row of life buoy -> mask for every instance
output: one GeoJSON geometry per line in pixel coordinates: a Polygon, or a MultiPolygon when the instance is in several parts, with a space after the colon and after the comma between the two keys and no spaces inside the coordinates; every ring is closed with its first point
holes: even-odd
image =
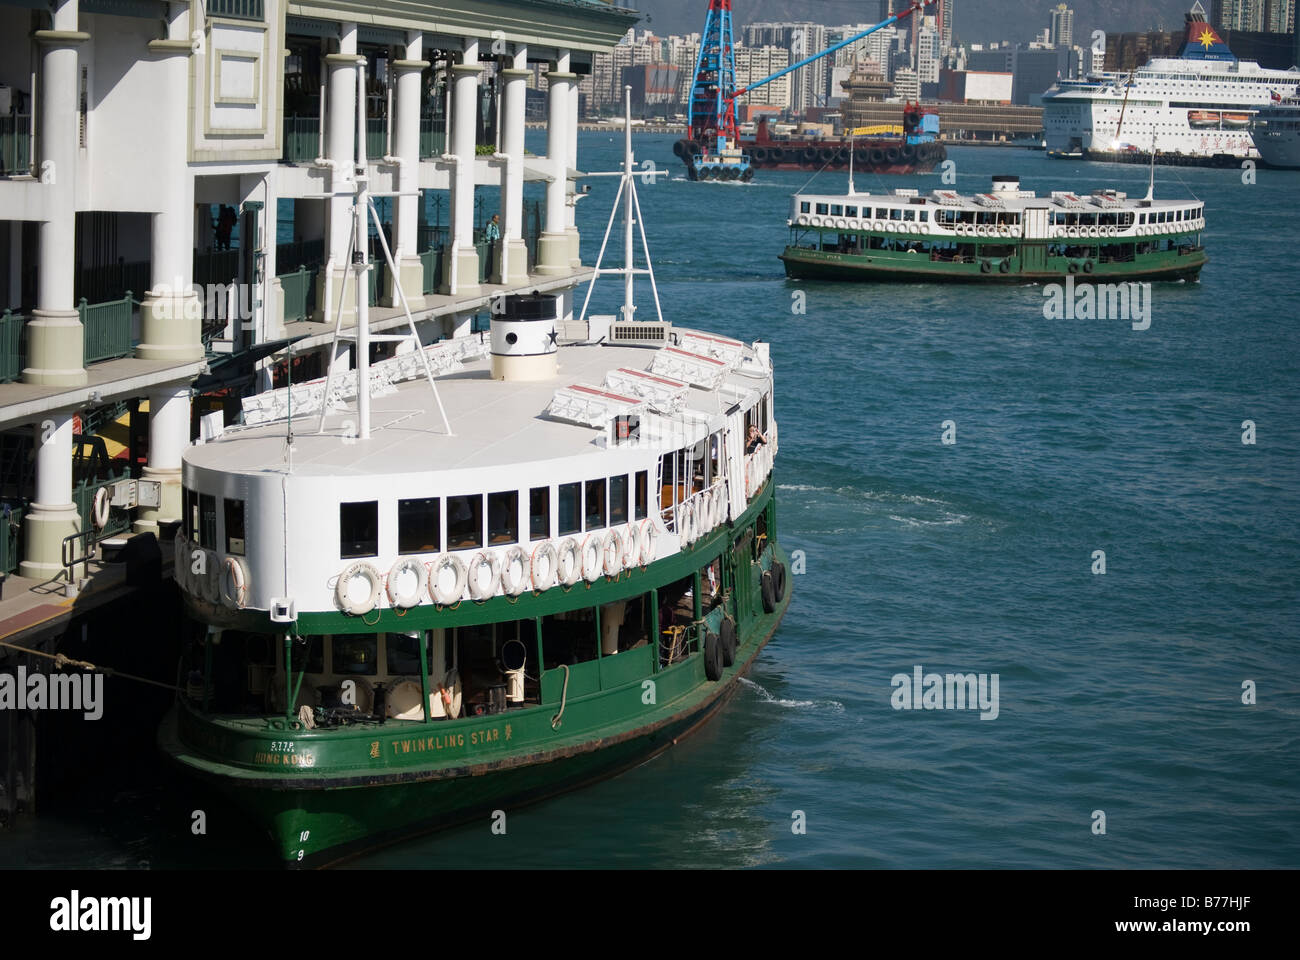
{"type": "Polygon", "coordinates": [[[928,223],[921,223],[880,220],[862,220],[850,218],[838,218],[815,215],[800,214],[795,221],[800,226],[835,228],[842,230],[862,230],[879,232],[912,233],[927,234],[931,231],[928,223]]]}
{"type": "Polygon", "coordinates": [[[451,605],[467,598],[483,602],[499,593],[515,598],[530,589],[540,592],[558,584],[570,587],[582,580],[593,583],[603,576],[613,577],[636,566],[646,566],[657,558],[657,529],[649,519],[623,527],[591,532],[581,541],[574,537],[539,542],[530,553],[517,543],[501,551],[479,550],[465,559],[461,554],[445,553],[427,563],[409,556],[396,561],[385,577],[373,563],[359,560],[346,567],[335,584],[335,597],[338,607],[350,615],[361,615],[374,609],[385,591],[391,607],[404,610],[418,605],[428,596],[438,605],[451,605]]]}
{"type": "Polygon", "coordinates": [[[212,604],[220,603],[232,608],[241,609],[247,605],[248,598],[249,574],[245,561],[241,557],[227,556],[220,561],[215,551],[201,547],[186,538],[182,532],[178,532],[174,540],[173,575],[178,585],[187,592],[212,604]]]}

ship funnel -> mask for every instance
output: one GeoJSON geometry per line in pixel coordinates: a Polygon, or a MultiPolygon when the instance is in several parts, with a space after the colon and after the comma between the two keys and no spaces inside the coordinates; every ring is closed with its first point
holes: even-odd
{"type": "Polygon", "coordinates": [[[491,350],[491,369],[493,379],[513,381],[546,380],[557,376],[557,342],[559,298],[551,295],[531,294],[502,296],[493,303],[490,338],[491,350]]]}
{"type": "Polygon", "coordinates": [[[1019,192],[1020,186],[1020,181],[1018,175],[996,175],[992,177],[992,188],[994,193],[1003,192],[1019,192]]]}

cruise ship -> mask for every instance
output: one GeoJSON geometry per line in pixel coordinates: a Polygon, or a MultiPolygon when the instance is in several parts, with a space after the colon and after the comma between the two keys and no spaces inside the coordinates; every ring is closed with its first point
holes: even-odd
{"type": "Polygon", "coordinates": [[[1300,98],[1293,97],[1279,100],[1260,110],[1255,117],[1252,134],[1261,161],[1265,166],[1284,169],[1300,169],[1300,98]]]}
{"type": "Polygon", "coordinates": [[[1049,155],[1107,161],[1147,162],[1153,149],[1158,162],[1193,165],[1237,165],[1241,160],[1260,157],[1250,130],[1255,113],[1276,99],[1293,95],[1300,83],[1300,71],[1268,69],[1253,61],[1238,60],[1204,16],[1204,10],[1198,2],[1186,16],[1186,39],[1177,57],[1153,59],[1131,73],[1107,72],[1079,80],[1060,80],[1043,95],[1043,119],[1049,155]]]}

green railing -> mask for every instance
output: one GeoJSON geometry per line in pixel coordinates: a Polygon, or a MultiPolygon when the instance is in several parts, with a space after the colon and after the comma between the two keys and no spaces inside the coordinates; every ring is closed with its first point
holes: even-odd
{"type": "Polygon", "coordinates": [[[0,316],[0,383],[16,380],[21,375],[23,355],[22,336],[25,317],[13,314],[7,308],[0,316]]]}
{"type": "Polygon", "coordinates": [[[423,294],[432,294],[437,292],[442,277],[444,257],[443,258],[444,248],[440,246],[426,250],[419,255],[423,268],[423,294]]]}
{"type": "Polygon", "coordinates": [[[285,116],[283,123],[283,141],[282,160],[290,162],[309,162],[317,158],[320,151],[320,116],[285,116]]]}
{"type": "Polygon", "coordinates": [[[277,271],[281,273],[291,273],[305,266],[316,266],[324,262],[325,251],[323,239],[291,241],[277,245],[276,261],[277,271]]]}
{"type": "Polygon", "coordinates": [[[446,124],[444,118],[422,117],[420,121],[419,155],[422,160],[442,155],[446,149],[446,124]]]}
{"type": "Polygon", "coordinates": [[[193,283],[200,285],[217,284],[215,283],[228,284],[239,275],[239,249],[217,251],[195,252],[193,260],[193,283]]]}
{"type": "Polygon", "coordinates": [[[314,308],[315,296],[315,282],[319,267],[315,266],[304,266],[294,272],[281,274],[277,277],[281,284],[281,294],[283,306],[283,322],[287,323],[300,322],[310,317],[314,308]]]}
{"type": "Polygon", "coordinates": [[[79,301],[78,310],[83,327],[83,364],[87,365],[96,362],[126,356],[132,352],[131,332],[133,303],[129,289],[121,300],[89,305],[84,297],[79,301]]]}
{"type": "Polygon", "coordinates": [[[366,155],[368,159],[379,159],[387,154],[387,119],[382,117],[368,117],[366,127],[366,155]]]}
{"type": "Polygon", "coordinates": [[[492,261],[494,242],[479,240],[475,245],[479,264],[478,279],[480,283],[488,281],[492,270],[492,261]]]}
{"type": "MultiPolygon", "coordinates": [[[[73,491],[73,500],[81,519],[81,530],[86,531],[94,529],[92,516],[95,495],[99,489],[109,487],[119,480],[128,478],[131,473],[123,460],[120,470],[111,471],[108,479],[96,480],[87,479],[74,482],[73,491]]],[[[129,530],[132,524],[131,514],[125,510],[110,510],[109,518],[104,527],[96,532],[94,539],[98,540],[129,530]]]]}
{"type": "Polygon", "coordinates": [[[15,572],[21,559],[21,536],[24,507],[7,504],[0,504],[0,574],[11,574],[15,572]]]}
{"type": "Polygon", "coordinates": [[[226,17],[259,21],[264,19],[264,0],[207,0],[207,13],[209,17],[226,17]]]}
{"type": "Polygon", "coordinates": [[[0,175],[7,176],[29,173],[30,137],[31,116],[26,114],[18,114],[7,116],[0,116],[0,175]]]}

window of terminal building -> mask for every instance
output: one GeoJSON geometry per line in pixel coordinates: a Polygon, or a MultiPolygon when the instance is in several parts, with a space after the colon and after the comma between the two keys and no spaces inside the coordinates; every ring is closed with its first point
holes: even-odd
{"type": "Polygon", "coordinates": [[[398,554],[432,553],[441,550],[441,514],[439,497],[398,500],[398,554]]]}
{"type": "Polygon", "coordinates": [[[490,544],[498,544],[516,542],[519,538],[518,491],[504,491],[488,495],[488,539],[490,544]]]}
{"type": "Polygon", "coordinates": [[[582,489],[580,483],[575,482],[559,485],[558,490],[557,517],[559,526],[558,531],[559,537],[581,532],[582,489]]]}
{"type": "Polygon", "coordinates": [[[374,556],[378,555],[378,501],[366,501],[362,502],[340,502],[340,558],[353,558],[374,556]]]}
{"type": "Polygon", "coordinates": [[[606,479],[600,479],[587,481],[585,491],[585,530],[592,530],[606,526],[606,479]]]}
{"type": "Polygon", "coordinates": [[[539,487],[530,489],[529,503],[530,519],[530,540],[546,540],[550,535],[550,487],[539,487]]]}
{"type": "Polygon", "coordinates": [[[226,545],[226,554],[245,556],[245,500],[224,499],[224,518],[226,545]]]}
{"type": "Polygon", "coordinates": [[[447,497],[447,533],[448,549],[453,550],[477,548],[483,546],[483,495],[470,495],[447,497]]]}

